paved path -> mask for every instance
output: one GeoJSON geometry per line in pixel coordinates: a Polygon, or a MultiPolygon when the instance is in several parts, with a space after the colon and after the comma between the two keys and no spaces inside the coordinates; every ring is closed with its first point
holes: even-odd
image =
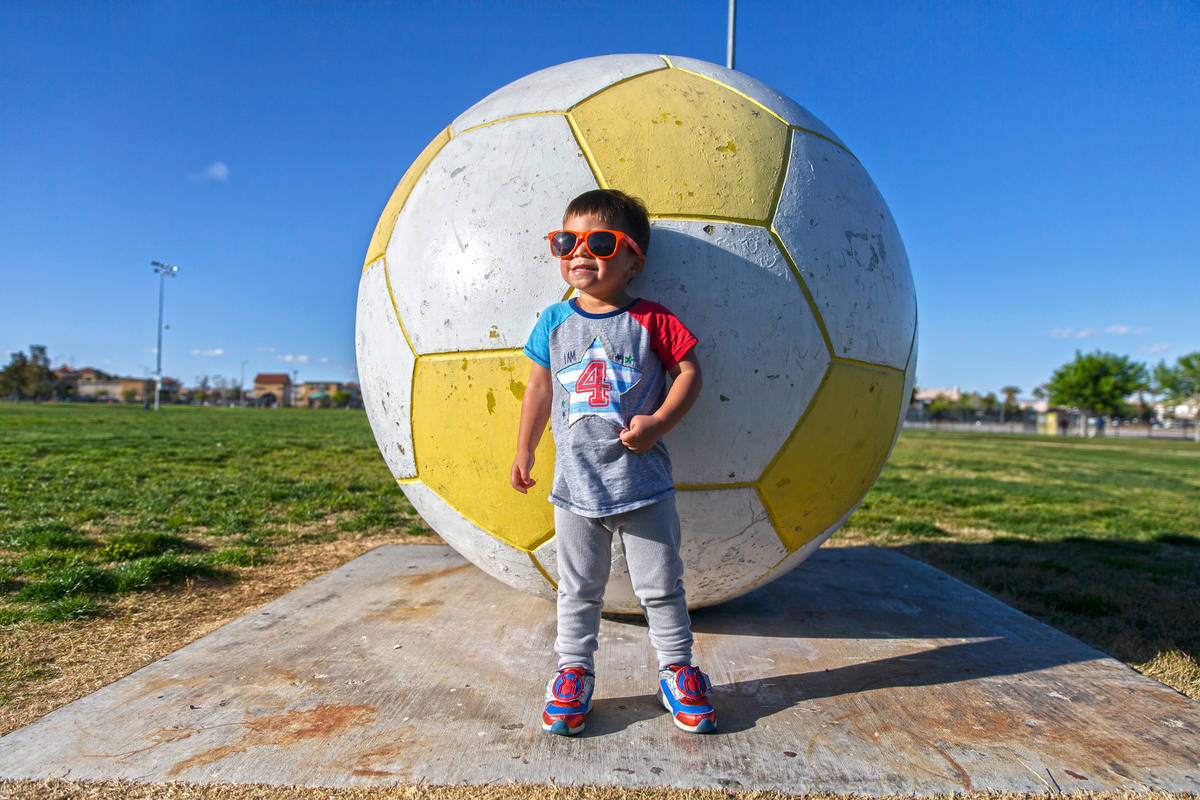
{"type": "Polygon", "coordinates": [[[127,677],[0,740],[0,776],[247,782],[332,786],[377,783],[557,783],[928,794],[969,789],[1036,791],[1164,788],[1200,792],[1200,705],[918,561],[873,548],[825,548],[776,583],[738,600],[694,613],[698,660],[714,679],[721,731],[695,737],[675,730],[652,696],[655,666],[641,624],[604,620],[594,709],[583,737],[563,740],[540,732],[541,689],[552,665],[553,605],[497,584],[446,547],[386,545],[127,677]]]}

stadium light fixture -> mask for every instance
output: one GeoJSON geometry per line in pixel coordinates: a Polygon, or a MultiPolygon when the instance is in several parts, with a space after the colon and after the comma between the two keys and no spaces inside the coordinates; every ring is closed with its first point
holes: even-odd
{"type": "Polygon", "coordinates": [[[160,261],[151,261],[154,270],[160,277],[160,284],[158,302],[158,314],[156,360],[154,410],[159,411],[162,378],[162,371],[161,367],[162,359],[163,303],[165,277],[169,276],[174,277],[180,268],[160,261]]]}

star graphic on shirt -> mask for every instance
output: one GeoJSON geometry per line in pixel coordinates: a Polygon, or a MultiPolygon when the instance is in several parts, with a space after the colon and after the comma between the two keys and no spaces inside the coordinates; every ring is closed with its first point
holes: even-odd
{"type": "Polygon", "coordinates": [[[563,368],[556,373],[556,378],[568,393],[568,425],[572,425],[585,416],[594,415],[611,422],[619,427],[624,427],[625,423],[619,412],[619,397],[638,383],[642,376],[640,370],[610,358],[600,337],[596,336],[578,361],[563,368]]]}

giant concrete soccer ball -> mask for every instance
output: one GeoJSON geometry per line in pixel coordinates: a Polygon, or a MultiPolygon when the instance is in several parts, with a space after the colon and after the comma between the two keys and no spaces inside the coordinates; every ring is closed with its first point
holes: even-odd
{"type": "MultiPolygon", "coordinates": [[[[654,223],[648,265],[630,291],[668,306],[697,334],[705,381],[698,403],[665,440],[673,458],[689,606],[713,605],[777,578],[801,562],[845,521],[876,479],[895,441],[915,373],[916,303],[907,258],[891,214],[863,166],[831,130],[793,101],[744,74],[698,60],[650,55],[616,55],[580,60],[537,72],[503,87],[464,112],[431,142],[404,174],[383,211],[367,253],[359,288],[356,345],[364,403],[384,460],[416,510],[452,547],[489,574],[513,586],[552,598],[557,576],[550,490],[554,452],[548,431],[536,454],[536,487],[525,497],[508,485],[522,394],[530,363],[520,351],[540,311],[568,295],[543,235],[558,226],[567,201],[585,190],[611,186],[643,198],[654,223]]],[[[639,612],[619,545],[615,545],[606,611],[639,612]]]]}

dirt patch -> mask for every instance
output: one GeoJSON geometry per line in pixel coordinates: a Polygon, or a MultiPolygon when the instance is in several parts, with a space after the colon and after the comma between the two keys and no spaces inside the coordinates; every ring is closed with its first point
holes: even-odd
{"type": "Polygon", "coordinates": [[[231,581],[195,580],[177,588],[132,595],[113,601],[106,617],[63,623],[24,622],[5,630],[0,638],[0,677],[3,681],[4,704],[0,708],[0,735],[7,734],[154,661],[383,544],[442,544],[437,536],[410,537],[391,533],[330,541],[293,544],[280,548],[267,563],[251,568],[232,568],[240,579],[231,581]]]}

